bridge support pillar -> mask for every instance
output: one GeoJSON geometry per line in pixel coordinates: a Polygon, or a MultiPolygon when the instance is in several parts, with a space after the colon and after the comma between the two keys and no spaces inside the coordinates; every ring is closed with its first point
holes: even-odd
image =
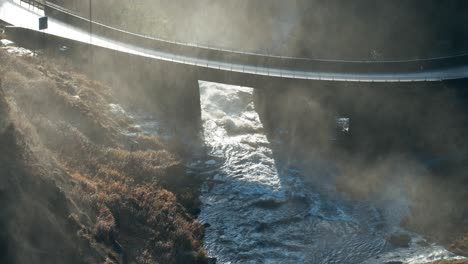
{"type": "Polygon", "coordinates": [[[153,60],[148,64],[144,63],[140,76],[140,82],[145,88],[145,93],[151,101],[151,108],[159,114],[161,118],[165,120],[174,133],[183,136],[192,136],[199,133],[201,124],[201,116],[198,74],[194,67],[189,67],[182,65],[153,60]]]}

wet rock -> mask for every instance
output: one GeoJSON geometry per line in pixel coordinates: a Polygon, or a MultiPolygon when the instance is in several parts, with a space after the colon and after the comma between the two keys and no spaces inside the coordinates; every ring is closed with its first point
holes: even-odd
{"type": "Polygon", "coordinates": [[[269,199],[261,200],[254,203],[253,202],[253,206],[256,206],[265,209],[277,209],[283,205],[290,206],[296,205],[297,206],[306,206],[307,202],[305,198],[303,197],[293,197],[286,201],[269,199]]]}
{"type": "Polygon", "coordinates": [[[189,209],[189,211],[191,214],[196,216],[200,214],[201,213],[201,209],[199,208],[192,208],[194,209],[189,209]]]}
{"type": "Polygon", "coordinates": [[[417,240],[417,245],[424,247],[430,246],[429,245],[429,243],[427,241],[423,240],[419,240],[418,242],[417,240]]]}
{"type": "Polygon", "coordinates": [[[208,187],[208,189],[210,192],[215,185],[224,183],[224,181],[215,180],[209,179],[208,180],[207,178],[206,183],[208,187]]]}
{"type": "Polygon", "coordinates": [[[254,206],[255,206],[266,209],[276,209],[280,207],[280,206],[284,203],[273,200],[264,200],[256,202],[255,201],[254,206]]]}
{"type": "Polygon", "coordinates": [[[205,165],[207,165],[211,166],[216,164],[217,162],[214,160],[209,160],[205,162],[205,165]]]}
{"type": "Polygon", "coordinates": [[[220,235],[219,238],[222,243],[231,243],[231,242],[226,235],[220,235]]]}
{"type": "Polygon", "coordinates": [[[254,229],[258,232],[263,232],[268,228],[268,224],[266,223],[261,223],[254,229]]]}
{"type": "Polygon", "coordinates": [[[222,175],[218,174],[216,174],[215,176],[214,174],[213,180],[216,181],[222,181],[223,179],[222,175]]]}
{"type": "Polygon", "coordinates": [[[387,241],[391,243],[393,246],[398,247],[406,248],[409,247],[409,243],[411,242],[411,237],[407,234],[394,234],[387,238],[387,241]]]}
{"type": "Polygon", "coordinates": [[[381,230],[383,230],[385,227],[385,223],[379,223],[376,225],[376,229],[381,230]]]}

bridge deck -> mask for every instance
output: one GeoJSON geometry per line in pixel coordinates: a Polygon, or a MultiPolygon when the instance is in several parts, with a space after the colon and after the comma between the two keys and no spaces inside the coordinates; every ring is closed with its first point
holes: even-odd
{"type": "Polygon", "coordinates": [[[19,0],[0,0],[0,19],[13,25],[37,31],[38,23],[38,18],[44,15],[45,10],[51,12],[49,19],[49,27],[45,33],[130,54],[196,67],[227,72],[248,74],[290,79],[359,82],[405,82],[438,81],[457,79],[463,79],[468,77],[468,56],[464,55],[442,58],[419,60],[377,62],[373,61],[335,61],[288,58],[221,50],[153,39],[120,30],[97,23],[93,23],[93,33],[91,36],[83,25],[90,25],[88,20],[53,6],[30,5],[19,0]]]}

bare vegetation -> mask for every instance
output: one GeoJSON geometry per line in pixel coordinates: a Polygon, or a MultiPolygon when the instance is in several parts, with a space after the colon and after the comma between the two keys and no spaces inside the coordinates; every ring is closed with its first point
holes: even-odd
{"type": "MultiPolygon", "coordinates": [[[[59,190],[56,199],[42,202],[52,207],[43,214],[64,222],[68,229],[62,231],[63,238],[48,242],[50,248],[42,247],[46,251],[63,243],[63,247],[68,246],[64,252],[70,254],[70,263],[124,263],[206,263],[206,256],[201,243],[204,228],[189,211],[195,211],[198,204],[196,182],[185,179],[185,170],[174,148],[154,137],[146,136],[129,137],[124,132],[137,131],[128,117],[111,111],[109,104],[118,104],[110,88],[73,72],[65,63],[57,61],[46,61],[36,58],[18,58],[0,51],[0,132],[2,136],[0,163],[15,163],[27,172],[24,178],[33,181],[35,173],[46,180],[45,186],[59,190]],[[18,136],[21,135],[21,141],[12,140],[18,136]]],[[[13,235],[11,230],[2,228],[0,236],[0,249],[7,252],[4,263],[32,263],[20,256],[30,252],[31,259],[39,254],[25,248],[15,247],[15,243],[8,239],[13,235]]],[[[34,200],[40,201],[48,193],[37,191],[24,204],[25,209],[34,206],[34,200]]],[[[66,259],[57,256],[46,259],[45,263],[62,263],[66,259]]],[[[14,215],[1,213],[0,221],[13,222],[14,215]]],[[[0,195],[6,179],[7,175],[1,173],[0,195]]],[[[46,233],[59,227],[52,225],[44,228],[46,233]]],[[[34,239],[30,247],[41,248],[34,239]]],[[[27,237],[18,238],[18,240],[29,241],[27,237]]],[[[26,229],[33,223],[25,223],[26,229]]]]}

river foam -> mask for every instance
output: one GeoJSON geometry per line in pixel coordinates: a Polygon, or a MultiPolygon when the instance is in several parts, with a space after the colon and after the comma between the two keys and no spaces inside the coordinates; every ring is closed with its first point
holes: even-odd
{"type": "Polygon", "coordinates": [[[203,186],[201,198],[203,206],[200,218],[206,226],[205,246],[210,256],[217,258],[218,263],[383,263],[394,261],[413,264],[426,262],[432,260],[458,258],[440,246],[421,243],[424,239],[399,227],[399,221],[408,208],[408,203],[403,199],[396,201],[361,202],[351,201],[328,185],[304,180],[308,174],[321,173],[325,171],[335,173],[333,169],[327,169],[331,164],[316,162],[316,171],[304,171],[300,168],[289,166],[278,166],[272,148],[255,107],[253,97],[253,89],[205,82],[200,82],[200,95],[204,140],[209,158],[208,162],[199,162],[194,165],[211,176],[203,186]],[[406,233],[412,238],[408,248],[395,248],[385,239],[396,232],[406,233]]]}

